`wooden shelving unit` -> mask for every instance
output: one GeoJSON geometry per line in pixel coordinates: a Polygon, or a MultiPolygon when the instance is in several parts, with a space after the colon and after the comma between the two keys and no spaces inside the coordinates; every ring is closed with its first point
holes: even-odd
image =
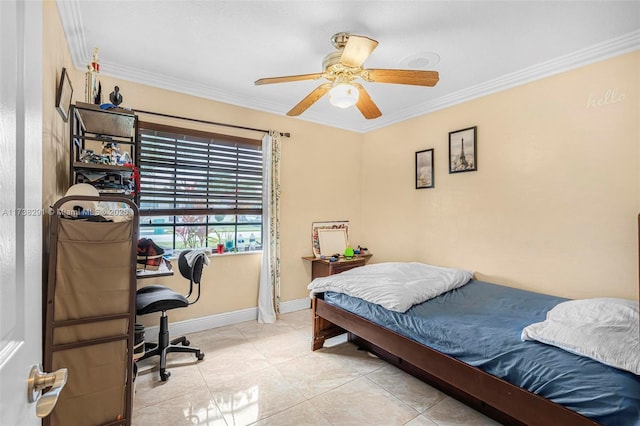
{"type": "Polygon", "coordinates": [[[70,146],[70,186],[76,183],[89,183],[97,187],[101,194],[126,196],[138,202],[133,181],[134,167],[116,164],[103,158],[104,163],[82,161],[83,151],[90,150],[99,155],[104,144],[116,144],[122,153],[128,153],[131,159],[131,165],[138,167],[139,161],[138,119],[136,114],[131,111],[120,108],[115,108],[104,110],[97,105],[79,102],[71,106],[70,146]]]}

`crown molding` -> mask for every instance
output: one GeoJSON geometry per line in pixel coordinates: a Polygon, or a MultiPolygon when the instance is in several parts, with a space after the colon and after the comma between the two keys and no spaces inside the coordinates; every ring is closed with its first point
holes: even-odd
{"type": "MultiPolygon", "coordinates": [[[[194,96],[241,107],[280,115],[284,115],[290,108],[290,106],[257,98],[252,96],[245,96],[230,92],[221,90],[205,85],[144,70],[120,66],[101,59],[101,74],[137,83],[194,96]]],[[[307,110],[304,117],[297,117],[297,119],[323,125],[362,133],[366,129],[354,127],[352,123],[347,120],[330,120],[319,114],[307,110]]]]}
{"type": "MultiPolygon", "coordinates": [[[[621,36],[577,51],[503,76],[390,114],[385,115],[373,121],[355,123],[344,120],[335,121],[335,117],[329,121],[326,117],[308,110],[301,120],[361,133],[365,133],[474,99],[501,91],[582,66],[640,49],[640,29],[621,36]]],[[[139,69],[121,66],[101,60],[101,73],[134,82],[255,110],[281,115],[285,114],[290,106],[251,96],[241,95],[209,86],[139,69]]],[[[74,65],[77,69],[83,69],[90,59],[91,52],[86,43],[78,0],[57,1],[58,9],[69,47],[74,65]]]]}
{"type": "Polygon", "coordinates": [[[384,119],[384,123],[374,125],[365,130],[369,131],[383,127],[443,109],[458,104],[518,86],[547,77],[604,60],[640,49],[640,29],[627,34],[574,52],[500,77],[438,98],[388,115],[384,119]]]}
{"type": "Polygon", "coordinates": [[[90,59],[91,59],[84,34],[84,29],[80,11],[80,4],[79,0],[72,0],[63,2],[59,1],[56,2],[62,25],[70,52],[73,64],[78,69],[83,69],[90,59]]]}

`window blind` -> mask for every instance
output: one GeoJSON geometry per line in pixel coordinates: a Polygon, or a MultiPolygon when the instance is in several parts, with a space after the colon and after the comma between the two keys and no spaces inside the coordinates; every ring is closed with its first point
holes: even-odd
{"type": "Polygon", "coordinates": [[[147,216],[157,216],[183,214],[211,215],[215,214],[262,215],[263,166],[261,141],[168,126],[141,122],[139,126],[140,140],[139,164],[140,168],[140,214],[147,216]]]}

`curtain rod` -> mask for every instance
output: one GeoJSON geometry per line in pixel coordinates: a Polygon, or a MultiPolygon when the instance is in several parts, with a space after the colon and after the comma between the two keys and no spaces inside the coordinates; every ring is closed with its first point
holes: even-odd
{"type": "MultiPolygon", "coordinates": [[[[269,130],[248,127],[236,125],[222,123],[199,119],[184,117],[161,113],[140,110],[136,109],[132,109],[133,112],[139,113],[155,115],[164,117],[184,120],[219,126],[234,128],[238,129],[247,130],[265,133],[269,133],[269,130]]],[[[280,132],[280,136],[290,138],[290,133],[288,132],[284,133],[280,132]]]]}

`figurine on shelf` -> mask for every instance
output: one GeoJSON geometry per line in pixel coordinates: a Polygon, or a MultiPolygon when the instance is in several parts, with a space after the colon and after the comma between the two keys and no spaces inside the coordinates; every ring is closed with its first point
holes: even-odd
{"type": "Polygon", "coordinates": [[[354,254],[354,249],[351,247],[349,246],[345,249],[344,256],[346,259],[350,259],[353,258],[354,254]]]}
{"type": "Polygon", "coordinates": [[[102,101],[102,93],[101,82],[98,81],[98,88],[94,98],[93,103],[97,105],[100,105],[102,101]]]}
{"type": "Polygon", "coordinates": [[[98,48],[95,48],[93,54],[92,60],[87,66],[87,71],[85,74],[85,102],[90,103],[101,104],[101,89],[100,84],[97,79],[97,75],[100,68],[98,54],[98,48]]]}
{"type": "Polygon", "coordinates": [[[109,142],[103,144],[102,155],[108,159],[108,164],[117,165],[119,160],[120,155],[119,148],[117,143],[109,142]]]}
{"type": "Polygon", "coordinates": [[[96,161],[94,159],[95,155],[95,154],[93,150],[87,149],[83,149],[79,157],[80,162],[88,163],[92,163],[96,161]]]}
{"type": "Polygon", "coordinates": [[[119,156],[118,163],[119,165],[130,164],[132,163],[132,160],[130,155],[128,152],[124,152],[123,154],[119,156]]]}
{"type": "Polygon", "coordinates": [[[92,61],[90,65],[91,69],[96,71],[96,73],[99,73],[100,69],[98,53],[98,48],[94,48],[92,59],[92,61]]]}
{"type": "Polygon", "coordinates": [[[116,106],[118,106],[122,103],[123,99],[123,98],[120,92],[119,86],[114,86],[114,91],[110,93],[109,97],[112,104],[116,106]]]}

